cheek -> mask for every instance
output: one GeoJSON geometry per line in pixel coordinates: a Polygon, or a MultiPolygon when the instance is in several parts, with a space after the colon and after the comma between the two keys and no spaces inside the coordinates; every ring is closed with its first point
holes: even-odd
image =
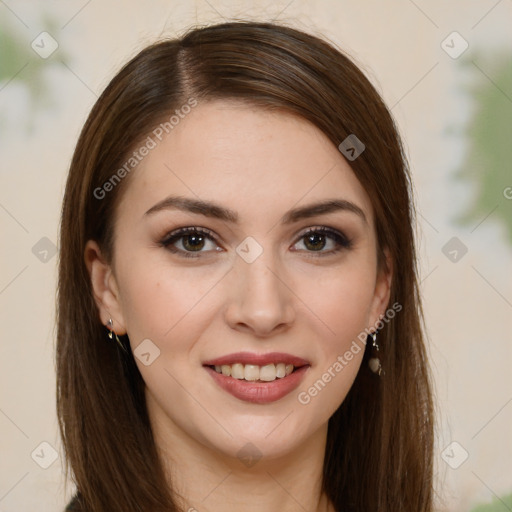
{"type": "Polygon", "coordinates": [[[370,314],[375,285],[375,272],[372,271],[373,263],[367,265],[357,264],[339,268],[330,272],[318,271],[316,276],[310,273],[309,294],[304,286],[302,293],[307,298],[306,303],[311,312],[309,318],[317,317],[316,322],[319,334],[316,339],[317,345],[315,349],[318,363],[301,389],[302,395],[298,397],[300,403],[305,405],[315,398],[313,408],[318,410],[318,414],[330,416],[345,398],[359,370],[365,349],[366,335],[365,329],[369,328],[370,314]],[[315,280],[319,286],[311,286],[315,280]]]}
{"type": "Polygon", "coordinates": [[[138,261],[134,259],[124,268],[120,268],[122,305],[127,331],[134,349],[144,338],[152,339],[161,348],[171,342],[174,350],[186,349],[189,340],[194,339],[209,322],[208,303],[208,296],[218,279],[222,277],[222,273],[214,274],[205,267],[189,268],[187,269],[163,265],[158,262],[150,263],[146,257],[138,261]]]}
{"type": "Polygon", "coordinates": [[[323,269],[308,273],[308,278],[300,287],[301,296],[313,315],[317,316],[319,325],[325,335],[325,342],[324,346],[326,350],[341,349],[368,326],[375,287],[375,273],[370,266],[354,265],[331,270],[327,272],[323,269]]]}

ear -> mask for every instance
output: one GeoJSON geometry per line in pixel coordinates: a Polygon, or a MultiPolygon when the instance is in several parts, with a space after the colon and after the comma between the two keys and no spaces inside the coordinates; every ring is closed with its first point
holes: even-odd
{"type": "Polygon", "coordinates": [[[126,334],[126,330],[124,318],[122,311],[119,292],[116,280],[111,267],[105,260],[97,243],[90,239],[86,244],[84,252],[85,263],[88,270],[91,281],[94,296],[98,309],[100,320],[106,326],[109,320],[112,319],[113,325],[112,329],[116,334],[121,335],[126,334]]]}
{"type": "Polygon", "coordinates": [[[391,256],[388,249],[385,247],[384,252],[385,262],[378,271],[372,304],[371,306],[369,319],[370,323],[368,327],[371,328],[377,324],[381,318],[383,318],[389,303],[390,297],[391,285],[393,274],[393,268],[391,256]]]}

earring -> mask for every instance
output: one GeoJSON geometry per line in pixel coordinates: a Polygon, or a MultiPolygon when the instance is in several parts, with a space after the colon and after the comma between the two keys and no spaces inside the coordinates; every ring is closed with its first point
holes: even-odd
{"type": "Polygon", "coordinates": [[[107,329],[109,329],[108,337],[111,339],[115,336],[116,341],[123,351],[127,353],[127,351],[118,336],[113,330],[113,321],[110,317],[107,323],[107,329]]]}
{"type": "Polygon", "coordinates": [[[372,347],[375,355],[369,359],[368,363],[370,370],[380,376],[383,371],[382,366],[380,360],[375,353],[379,351],[379,347],[377,343],[376,338],[377,337],[376,332],[370,333],[372,340],[372,347]]]}

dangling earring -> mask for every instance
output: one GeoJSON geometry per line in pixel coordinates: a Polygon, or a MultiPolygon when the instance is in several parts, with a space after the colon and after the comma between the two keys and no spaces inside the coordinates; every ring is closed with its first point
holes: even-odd
{"type": "Polygon", "coordinates": [[[113,321],[110,317],[107,323],[107,329],[109,329],[108,337],[111,339],[115,336],[116,341],[121,348],[126,354],[128,352],[127,351],[118,336],[113,330],[113,321]]]}
{"type": "Polygon", "coordinates": [[[380,376],[383,371],[379,356],[375,353],[379,352],[379,347],[376,340],[376,332],[374,332],[369,335],[372,339],[372,346],[374,354],[369,360],[368,363],[370,370],[380,376]]]}

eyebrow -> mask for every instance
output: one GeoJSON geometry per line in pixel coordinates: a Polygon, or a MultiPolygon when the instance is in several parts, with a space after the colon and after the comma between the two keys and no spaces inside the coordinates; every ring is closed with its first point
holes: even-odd
{"type": "MultiPolygon", "coordinates": [[[[225,221],[232,223],[238,223],[239,219],[238,213],[209,201],[201,200],[179,196],[169,196],[157,203],[146,212],[145,217],[164,210],[175,209],[225,221]]],[[[347,200],[343,199],[334,198],[296,208],[289,211],[281,218],[281,223],[286,225],[294,223],[300,220],[324,214],[328,214],[338,211],[347,211],[356,214],[366,223],[368,222],[364,212],[359,206],[347,200]]]]}

